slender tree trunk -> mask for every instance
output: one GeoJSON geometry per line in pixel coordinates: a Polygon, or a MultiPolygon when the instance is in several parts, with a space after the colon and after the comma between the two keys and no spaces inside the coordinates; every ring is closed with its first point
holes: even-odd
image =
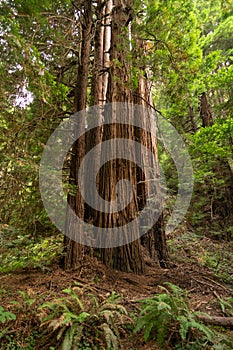
{"type": "Polygon", "coordinates": [[[211,126],[213,122],[211,113],[210,111],[208,102],[207,97],[205,92],[203,92],[200,97],[200,114],[202,121],[202,126],[204,127],[211,126]]]}
{"type": "Polygon", "coordinates": [[[188,132],[193,132],[194,134],[197,130],[197,126],[195,121],[195,117],[193,107],[189,106],[189,115],[191,126],[191,130],[188,132]]]}
{"type": "MultiPolygon", "coordinates": [[[[156,196],[156,198],[161,198],[160,177],[159,162],[158,157],[157,140],[149,134],[144,131],[152,128],[149,124],[146,127],[147,119],[146,114],[143,118],[144,122],[144,130],[140,129],[139,131],[138,137],[140,141],[147,149],[152,151],[155,157],[155,161],[152,165],[152,168],[147,170],[146,178],[149,178],[154,181],[148,182],[148,190],[143,183],[143,177],[139,171],[138,184],[143,184],[139,188],[138,197],[142,199],[142,205],[144,205],[145,199],[145,195],[148,191],[156,196]]],[[[143,246],[146,247],[151,258],[158,261],[161,267],[167,266],[168,256],[164,226],[163,214],[161,214],[154,226],[141,239],[143,246]]],[[[150,79],[150,72],[149,67],[140,67],[141,71],[146,72],[146,76],[140,74],[139,79],[138,88],[134,95],[134,103],[141,104],[149,109],[153,108],[152,89],[152,85],[150,79]]],[[[142,42],[140,46],[139,54],[142,56],[146,55],[146,45],[142,42]]],[[[149,155],[147,152],[146,154],[143,154],[144,158],[143,160],[146,164],[149,155]]],[[[161,203],[159,202],[153,206],[159,210],[161,207],[161,203]]]]}
{"type": "MultiPolygon", "coordinates": [[[[88,77],[90,60],[91,44],[92,16],[92,0],[87,0],[84,5],[82,17],[82,37],[80,55],[80,60],[78,68],[77,81],[75,91],[74,105],[75,111],[80,111],[86,108],[87,97],[88,77]]],[[[80,258],[84,253],[84,247],[75,241],[74,241],[67,237],[76,237],[74,236],[80,232],[72,232],[74,229],[71,217],[67,214],[66,231],[70,233],[65,238],[64,245],[65,249],[64,260],[64,267],[67,269],[76,266],[80,258]]],[[[70,184],[77,186],[77,182],[78,170],[80,166],[82,158],[84,157],[86,149],[84,132],[85,130],[85,123],[79,121],[77,124],[78,131],[83,133],[83,134],[75,143],[72,149],[72,154],[70,174],[70,184]]],[[[83,221],[84,219],[85,204],[80,192],[78,190],[76,196],[68,195],[68,202],[70,206],[83,221]]],[[[75,226],[75,230],[77,230],[77,226],[75,226]]],[[[74,137],[76,141],[75,134],[74,137]]]]}

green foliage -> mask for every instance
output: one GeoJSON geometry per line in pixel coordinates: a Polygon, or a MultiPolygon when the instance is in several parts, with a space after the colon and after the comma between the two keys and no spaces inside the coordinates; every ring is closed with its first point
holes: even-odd
{"type": "Polygon", "coordinates": [[[1,236],[0,247],[1,249],[0,256],[2,263],[0,268],[0,272],[7,272],[12,271],[18,268],[32,267],[35,268],[47,269],[50,264],[62,254],[63,246],[63,236],[59,235],[48,237],[38,237],[26,234],[19,229],[16,229],[5,225],[1,231],[1,236]]]}
{"type": "Polygon", "coordinates": [[[35,340],[33,336],[31,336],[28,340],[27,344],[20,345],[16,338],[14,337],[15,336],[10,334],[6,336],[4,342],[0,344],[0,350],[35,350],[35,340]]]}
{"type": "Polygon", "coordinates": [[[8,321],[0,331],[0,350],[34,350],[36,342],[40,335],[39,330],[35,328],[38,326],[39,328],[36,312],[36,305],[40,298],[38,295],[30,294],[24,291],[18,291],[17,300],[11,300],[9,304],[11,312],[16,317],[12,317],[12,323],[8,321]],[[13,322],[15,320],[17,322],[13,322]]]}
{"type": "MultiPolygon", "coordinates": [[[[2,1],[0,13],[1,49],[0,72],[1,76],[0,99],[1,104],[0,127],[0,159],[1,164],[0,181],[0,221],[22,229],[27,233],[47,231],[53,233],[52,225],[45,214],[39,191],[38,173],[40,161],[40,157],[47,139],[66,114],[65,110],[70,110],[71,105],[67,98],[70,89],[65,82],[57,78],[57,70],[65,61],[68,53],[64,54],[67,50],[64,46],[64,34],[69,26],[68,14],[70,10],[70,1],[56,1],[44,0],[39,3],[35,1],[17,2],[2,1]],[[65,9],[68,17],[60,15],[65,9]]],[[[70,34],[66,41],[71,40],[70,34]]],[[[72,57],[66,60],[71,61],[72,57]]]]}
{"type": "Polygon", "coordinates": [[[195,193],[192,204],[192,213],[189,217],[190,222],[195,226],[202,225],[205,221],[207,230],[210,230],[209,226],[212,225],[212,231],[216,231],[215,237],[229,239],[231,236],[231,229],[233,218],[228,208],[232,207],[231,198],[232,200],[231,185],[231,177],[232,169],[231,160],[233,155],[232,150],[233,124],[231,116],[226,118],[218,120],[211,126],[202,128],[193,135],[188,135],[190,154],[193,160],[195,180],[195,193]]]}
{"type": "Polygon", "coordinates": [[[52,333],[56,334],[56,338],[59,344],[59,349],[64,350],[68,350],[73,349],[74,344],[79,349],[89,349],[87,345],[95,344],[97,350],[101,345],[108,350],[119,349],[119,343],[120,333],[124,331],[123,327],[126,322],[129,322],[126,309],[119,303],[120,297],[113,292],[107,299],[100,303],[93,294],[88,294],[88,299],[85,299],[83,292],[78,286],[71,289],[66,289],[62,292],[67,293],[67,297],[58,299],[53,302],[45,303],[38,308],[42,313],[42,327],[46,326],[52,329],[52,333]],[[50,312],[44,317],[43,314],[45,310],[50,312]]]}
{"type": "Polygon", "coordinates": [[[221,307],[221,309],[224,315],[228,317],[233,317],[233,298],[231,297],[225,300],[224,300],[219,297],[218,298],[219,302],[221,307]]]}
{"type": "MultiPolygon", "coordinates": [[[[204,236],[203,233],[203,229],[201,229],[199,233],[190,231],[183,234],[181,234],[179,229],[179,235],[168,240],[169,250],[171,255],[174,259],[178,259],[180,262],[185,263],[189,259],[193,264],[197,264],[203,266],[208,267],[217,278],[226,283],[233,283],[233,277],[231,273],[231,268],[233,264],[233,258],[232,253],[233,243],[232,241],[224,242],[213,240],[204,236]]],[[[216,230],[208,234],[216,237],[216,230]]]]}
{"type": "Polygon", "coordinates": [[[4,323],[9,320],[14,320],[16,319],[16,315],[13,313],[9,311],[5,311],[3,307],[1,305],[0,308],[0,322],[3,323],[4,323]]]}
{"type": "Polygon", "coordinates": [[[192,98],[188,90],[187,85],[197,75],[200,64],[201,64],[202,52],[198,44],[198,40],[200,31],[195,12],[195,5],[193,1],[174,1],[170,0],[165,2],[159,0],[157,1],[148,1],[142,5],[144,15],[138,26],[138,30],[141,34],[149,43],[149,49],[146,56],[142,54],[139,59],[144,60],[148,60],[147,64],[151,67],[152,73],[151,79],[154,81],[154,98],[156,105],[160,110],[164,109],[167,116],[174,115],[173,107],[178,104],[178,109],[185,108],[192,98]]]}
{"type": "MultiPolygon", "coordinates": [[[[203,167],[205,162],[210,166],[220,159],[227,161],[229,157],[232,158],[232,147],[231,142],[233,135],[233,121],[231,117],[226,119],[218,120],[213,126],[202,128],[190,138],[192,145],[190,149],[192,153],[195,157],[193,162],[197,162],[198,166],[202,165],[203,167]]],[[[196,176],[198,179],[198,172],[196,176]]]]}
{"type": "Polygon", "coordinates": [[[233,122],[230,117],[223,120],[219,120],[212,126],[202,128],[196,133],[192,136],[189,136],[190,144],[190,153],[193,158],[193,162],[195,174],[196,181],[200,184],[206,184],[209,189],[224,186],[225,182],[223,178],[221,172],[219,175],[216,171],[217,166],[218,168],[220,162],[227,163],[232,157],[232,148],[231,143],[233,135],[233,122]]]}
{"type": "MultiPolygon", "coordinates": [[[[212,343],[214,339],[214,333],[206,326],[197,320],[198,313],[190,311],[187,298],[185,292],[177,286],[170,283],[165,283],[171,291],[170,291],[164,287],[160,287],[166,292],[164,293],[155,295],[154,297],[139,301],[142,310],[141,311],[134,333],[138,332],[139,330],[143,330],[145,342],[151,338],[156,338],[160,346],[163,346],[168,336],[168,333],[172,334],[177,332],[177,328],[179,329],[179,333],[182,343],[187,339],[188,333],[194,329],[200,333],[204,340],[212,343]]],[[[169,339],[171,339],[170,335],[169,339]]]]}
{"type": "Polygon", "coordinates": [[[25,312],[25,313],[29,311],[30,312],[34,313],[35,311],[32,306],[34,305],[36,300],[26,293],[27,292],[22,291],[17,292],[21,295],[22,299],[22,301],[21,302],[17,301],[11,301],[11,304],[14,305],[16,310],[21,312],[25,312]]]}
{"type": "MultiPolygon", "coordinates": [[[[0,350],[24,350],[24,348],[18,345],[17,341],[11,336],[6,336],[6,339],[7,343],[3,344],[0,345],[0,350]]],[[[25,349],[28,350],[30,349],[25,349]]]]}

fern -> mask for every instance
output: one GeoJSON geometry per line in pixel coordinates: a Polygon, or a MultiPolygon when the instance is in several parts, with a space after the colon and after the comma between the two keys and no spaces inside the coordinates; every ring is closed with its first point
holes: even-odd
{"type": "Polygon", "coordinates": [[[89,293],[84,294],[84,290],[76,286],[72,289],[65,289],[64,291],[68,297],[61,298],[49,303],[45,303],[39,307],[39,311],[43,311],[43,317],[41,319],[41,327],[48,326],[56,336],[57,341],[61,344],[58,350],[72,350],[81,348],[82,344],[89,344],[92,336],[94,344],[101,345],[106,344],[106,349],[119,350],[119,345],[120,333],[124,331],[123,327],[125,323],[131,321],[124,306],[120,304],[121,297],[113,292],[108,298],[100,303],[94,295],[89,293]],[[45,310],[47,310],[45,316],[44,314],[45,310]]]}
{"type": "Polygon", "coordinates": [[[144,340],[147,341],[151,338],[156,338],[159,345],[163,346],[169,332],[177,332],[174,326],[178,325],[178,332],[182,341],[186,341],[189,330],[196,329],[202,334],[206,336],[207,342],[213,342],[214,334],[211,329],[196,320],[197,313],[192,313],[189,309],[187,294],[179,287],[170,283],[165,283],[169,288],[169,290],[164,287],[160,287],[167,293],[158,294],[153,297],[138,302],[141,306],[141,311],[134,332],[135,333],[142,330],[144,334],[144,340]]]}
{"type": "Polygon", "coordinates": [[[68,328],[66,332],[61,345],[60,350],[71,350],[73,345],[74,336],[76,328],[74,325],[72,327],[68,328]]]}
{"type": "Polygon", "coordinates": [[[5,311],[3,307],[1,305],[0,307],[0,321],[1,323],[5,323],[8,320],[16,320],[16,315],[13,313],[9,311],[5,311]]]}
{"type": "Polygon", "coordinates": [[[178,320],[180,324],[180,328],[179,332],[182,340],[184,341],[186,338],[189,328],[190,324],[187,322],[187,318],[185,316],[181,315],[179,316],[177,316],[177,320],[178,320]]]}
{"type": "Polygon", "coordinates": [[[110,350],[117,350],[119,349],[119,345],[117,337],[109,326],[108,324],[104,323],[99,327],[103,331],[106,342],[107,348],[105,349],[110,350]]]}
{"type": "Polygon", "coordinates": [[[214,333],[209,329],[211,328],[209,328],[202,323],[200,322],[198,322],[193,319],[188,323],[189,327],[190,327],[194,328],[198,330],[206,335],[208,341],[212,342],[214,335],[214,333]]]}
{"type": "Polygon", "coordinates": [[[223,313],[224,314],[228,316],[233,316],[233,298],[227,298],[227,300],[224,300],[219,297],[218,298],[220,305],[221,309],[223,313]]]}
{"type": "Polygon", "coordinates": [[[83,305],[80,299],[75,292],[71,289],[66,289],[62,291],[64,292],[71,296],[73,300],[74,299],[77,303],[77,304],[80,308],[81,310],[85,309],[83,307],[83,305]]]}

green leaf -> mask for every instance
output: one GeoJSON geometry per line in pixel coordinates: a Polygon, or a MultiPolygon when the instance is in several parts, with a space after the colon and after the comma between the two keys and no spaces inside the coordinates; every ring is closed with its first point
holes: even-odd
{"type": "Polygon", "coordinates": [[[76,326],[74,324],[73,326],[68,328],[65,334],[65,337],[64,338],[60,349],[63,350],[71,350],[72,348],[76,326]]]}
{"type": "Polygon", "coordinates": [[[182,316],[178,316],[177,319],[180,323],[180,330],[179,330],[182,340],[185,340],[186,338],[189,327],[189,323],[188,319],[184,316],[180,315],[182,316]]]}
{"type": "Polygon", "coordinates": [[[164,302],[159,302],[157,305],[157,309],[160,311],[165,309],[170,310],[171,310],[171,306],[164,302]]]}
{"type": "Polygon", "coordinates": [[[203,324],[194,320],[192,320],[189,322],[189,326],[195,328],[205,334],[208,340],[211,341],[214,339],[214,332],[209,328],[203,324]]]}
{"type": "Polygon", "coordinates": [[[69,295],[74,299],[75,299],[81,310],[82,310],[84,309],[83,305],[81,301],[75,292],[71,289],[64,289],[63,292],[67,293],[69,295]]]}

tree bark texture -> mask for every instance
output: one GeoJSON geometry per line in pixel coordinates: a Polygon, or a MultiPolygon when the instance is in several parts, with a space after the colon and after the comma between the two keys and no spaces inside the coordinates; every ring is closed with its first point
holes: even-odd
{"type": "MultiPolygon", "coordinates": [[[[136,63],[137,59],[133,64],[127,57],[130,52],[129,32],[127,27],[132,20],[132,14],[133,0],[108,0],[104,2],[100,1],[95,2],[95,7],[90,0],[84,3],[81,15],[82,19],[82,41],[75,98],[75,109],[79,111],[85,109],[88,97],[87,90],[91,87],[91,93],[89,97],[90,104],[103,106],[103,112],[96,116],[101,121],[104,117],[104,106],[106,102],[112,103],[111,123],[93,129],[75,142],[73,149],[73,156],[71,162],[71,184],[77,184],[78,169],[85,154],[95,146],[105,141],[118,138],[131,140],[139,142],[154,154],[155,160],[152,164],[151,168],[146,170],[146,174],[135,164],[125,159],[114,159],[106,163],[100,168],[101,151],[97,154],[94,163],[94,169],[100,169],[96,181],[96,187],[101,197],[107,202],[115,201],[117,196],[116,188],[119,180],[126,179],[130,182],[134,190],[134,196],[130,203],[119,213],[107,213],[104,207],[99,213],[85,204],[79,190],[75,196],[68,196],[68,202],[79,217],[89,223],[101,228],[121,227],[123,236],[131,234],[139,238],[126,245],[112,248],[94,249],[94,254],[107,266],[128,272],[132,271],[139,274],[145,272],[145,254],[163,267],[168,258],[162,214],[157,222],[146,235],[140,238],[139,227],[134,226],[134,232],[130,233],[125,231],[124,225],[133,220],[145,205],[148,193],[154,193],[158,198],[160,193],[159,178],[158,154],[156,140],[145,130],[149,128],[147,114],[141,116],[143,128],[138,128],[131,125],[123,125],[116,123],[117,111],[116,102],[124,102],[130,117],[134,119],[132,103],[139,104],[149,108],[153,105],[148,67],[137,67],[143,71],[147,70],[147,78],[139,74],[137,88],[132,88],[132,72],[131,65],[136,63]],[[146,177],[157,181],[145,182],[146,177]],[[92,53],[93,61],[89,59],[92,53]],[[91,82],[87,79],[91,75],[91,82]]],[[[90,251],[66,237],[65,242],[65,268],[75,267],[84,254],[90,254],[90,251]]],[[[142,163],[146,163],[149,157],[149,151],[140,155],[142,163]]],[[[68,216],[66,228],[68,236],[72,226],[68,216]]],[[[78,128],[85,132],[85,125],[79,123],[78,128]]],[[[91,117],[87,122],[89,126],[93,125],[91,117]]],[[[119,189],[124,195],[124,186],[119,189]]],[[[89,174],[86,174],[87,184],[89,174]]],[[[158,209],[161,203],[157,203],[158,209]]]]}
{"type": "MultiPolygon", "coordinates": [[[[74,108],[75,112],[86,109],[87,97],[88,80],[91,46],[92,16],[92,0],[87,0],[84,5],[82,17],[82,29],[81,33],[82,37],[80,53],[80,59],[78,67],[77,81],[75,89],[74,108]]],[[[70,231],[74,230],[70,216],[67,214],[66,231],[69,234],[65,236],[64,243],[64,267],[67,269],[76,266],[81,257],[84,253],[84,247],[75,241],[74,241],[69,238],[71,235],[70,231]]],[[[85,123],[82,121],[77,124],[78,131],[84,134],[78,138],[72,148],[72,155],[70,173],[70,184],[77,186],[77,182],[78,170],[80,166],[82,158],[85,156],[85,123]]],[[[81,219],[84,220],[85,204],[80,192],[78,190],[76,196],[68,195],[68,202],[70,206],[81,219]]],[[[72,233],[73,236],[80,233],[72,233]]],[[[76,139],[75,134],[74,137],[76,139]]]]}
{"type": "Polygon", "coordinates": [[[208,316],[207,316],[202,315],[198,316],[198,319],[202,321],[203,323],[212,325],[225,327],[229,328],[233,328],[233,317],[228,317],[212,316],[208,317],[208,316]]]}
{"type": "Polygon", "coordinates": [[[205,92],[203,92],[200,97],[200,114],[202,121],[202,126],[204,127],[211,126],[213,121],[212,119],[212,115],[210,111],[208,102],[207,97],[205,92]]]}

